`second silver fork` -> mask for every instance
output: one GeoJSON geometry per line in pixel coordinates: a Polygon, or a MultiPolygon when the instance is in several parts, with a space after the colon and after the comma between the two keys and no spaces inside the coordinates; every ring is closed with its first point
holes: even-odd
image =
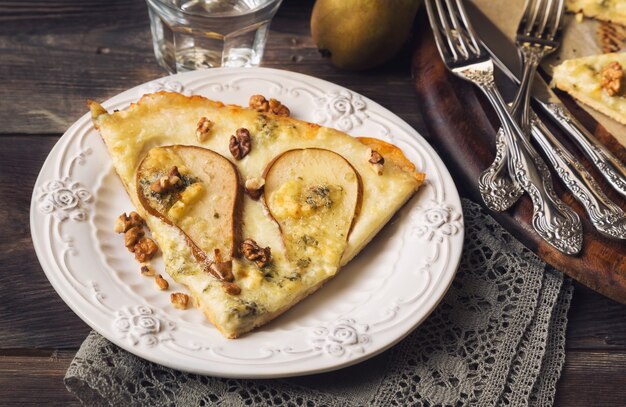
{"type": "MultiPolygon", "coordinates": [[[[554,51],[559,45],[564,4],[564,0],[526,0],[525,9],[517,30],[516,44],[521,57],[523,70],[521,83],[511,109],[511,113],[526,135],[530,134],[530,122],[531,118],[529,105],[530,95],[530,89],[539,64],[544,56],[554,51]]],[[[496,156],[493,162],[481,175],[478,182],[481,195],[489,208],[496,211],[504,211],[514,204],[524,191],[512,180],[507,169],[510,160],[504,134],[500,131],[496,137],[496,156]]]]}

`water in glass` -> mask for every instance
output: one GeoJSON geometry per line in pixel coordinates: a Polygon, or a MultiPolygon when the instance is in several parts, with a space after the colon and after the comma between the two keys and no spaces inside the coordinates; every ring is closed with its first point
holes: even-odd
{"type": "Polygon", "coordinates": [[[262,57],[271,20],[282,0],[146,0],[148,4],[155,55],[159,64],[172,73],[221,66],[238,67],[259,66],[262,57]]]}

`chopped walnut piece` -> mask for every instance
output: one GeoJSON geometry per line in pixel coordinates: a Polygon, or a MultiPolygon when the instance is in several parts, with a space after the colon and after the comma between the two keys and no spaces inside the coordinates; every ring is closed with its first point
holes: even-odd
{"type": "Polygon", "coordinates": [[[150,277],[155,276],[156,273],[154,268],[153,267],[153,266],[148,263],[142,263],[140,267],[140,271],[143,276],[150,277]]]}
{"type": "Polygon", "coordinates": [[[619,93],[622,89],[622,80],[624,76],[624,72],[623,68],[619,62],[613,61],[604,66],[601,73],[602,77],[601,82],[601,86],[604,90],[609,96],[613,96],[619,93]]]}
{"type": "Polygon", "coordinates": [[[384,164],[384,159],[377,151],[370,149],[369,150],[369,159],[368,161],[373,164],[378,164],[376,163],[384,164]]]}
{"type": "Polygon", "coordinates": [[[239,295],[241,291],[241,288],[236,284],[231,282],[227,282],[222,284],[222,288],[227,294],[232,295],[239,295]]]}
{"type": "Polygon", "coordinates": [[[214,122],[210,120],[206,117],[201,117],[197,125],[196,134],[198,142],[203,142],[207,140],[210,134],[214,124],[214,122]]]}
{"type": "Polygon", "coordinates": [[[272,113],[276,115],[283,116],[290,116],[290,110],[279,101],[272,98],[268,101],[264,96],[260,95],[252,95],[249,100],[249,107],[259,112],[266,113],[272,113]]]}
{"type": "Polygon", "coordinates": [[[374,170],[378,175],[382,175],[384,166],[384,158],[376,151],[372,149],[368,149],[368,161],[372,166],[374,170]]]}
{"type": "Polygon", "coordinates": [[[177,166],[173,166],[168,172],[169,173],[158,178],[150,185],[150,189],[154,192],[160,194],[165,194],[170,192],[182,186],[182,177],[178,170],[177,166]]]}
{"type": "Polygon", "coordinates": [[[229,144],[229,150],[235,159],[239,160],[243,158],[250,152],[251,148],[251,141],[250,134],[248,130],[244,128],[240,128],[236,130],[236,135],[231,136],[229,144]]]}
{"type": "Polygon", "coordinates": [[[138,226],[140,227],[143,226],[144,222],[143,218],[136,212],[132,211],[128,216],[126,213],[121,214],[116,220],[114,232],[119,233],[124,233],[133,227],[138,226]]]}
{"type": "Polygon", "coordinates": [[[290,110],[279,101],[275,99],[271,98],[269,101],[269,106],[270,112],[275,114],[279,116],[284,116],[286,117],[290,115],[290,110]]]}
{"type": "Polygon", "coordinates": [[[271,251],[270,247],[261,248],[254,240],[250,239],[246,239],[242,244],[241,249],[242,253],[246,259],[252,261],[260,268],[265,267],[271,260],[271,251]]]}
{"type": "Polygon", "coordinates": [[[136,259],[140,262],[145,262],[153,258],[158,251],[158,247],[156,243],[151,239],[147,237],[142,237],[134,246],[133,250],[136,259]]]}
{"type": "Polygon", "coordinates": [[[269,110],[269,103],[264,96],[260,95],[252,95],[249,100],[249,107],[259,112],[268,112],[269,110]]]}
{"type": "Polygon", "coordinates": [[[189,301],[189,297],[187,294],[183,293],[175,292],[177,293],[172,293],[170,296],[170,300],[173,306],[178,309],[186,309],[188,306],[189,301]]]}
{"type": "Polygon", "coordinates": [[[261,195],[265,182],[264,178],[255,177],[253,178],[248,178],[245,182],[245,189],[249,196],[253,199],[258,199],[261,195]]]}
{"type": "Polygon", "coordinates": [[[160,290],[167,290],[169,287],[169,283],[163,278],[161,274],[157,274],[155,277],[155,282],[157,286],[160,290]]]}
{"type": "Polygon", "coordinates": [[[128,250],[132,252],[134,251],[134,247],[138,242],[145,234],[145,233],[141,226],[135,226],[128,229],[125,233],[124,238],[124,242],[125,246],[128,250]]]}

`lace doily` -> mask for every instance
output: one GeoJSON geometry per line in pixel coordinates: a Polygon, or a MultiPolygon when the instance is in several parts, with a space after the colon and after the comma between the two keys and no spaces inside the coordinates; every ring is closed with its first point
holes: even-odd
{"type": "Polygon", "coordinates": [[[66,387],[86,405],[140,405],[163,406],[175,405],[274,406],[449,406],[501,406],[552,405],[556,386],[565,357],[564,344],[568,310],[572,293],[571,284],[508,234],[477,204],[465,200],[463,204],[466,229],[464,253],[458,274],[443,301],[426,321],[398,345],[381,355],[361,364],[335,372],[299,378],[267,380],[240,380],[216,378],[184,373],[150,363],[122,350],[94,332],[87,337],[67,371],[65,381],[66,387]]]}

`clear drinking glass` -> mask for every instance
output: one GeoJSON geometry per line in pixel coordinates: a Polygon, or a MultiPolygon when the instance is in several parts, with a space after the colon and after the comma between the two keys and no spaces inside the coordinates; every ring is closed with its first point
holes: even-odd
{"type": "Polygon", "coordinates": [[[146,0],[148,5],[155,56],[159,64],[171,73],[182,72],[205,68],[225,66],[234,67],[245,67],[256,66],[260,64],[269,30],[269,25],[282,0],[146,0]]]}

